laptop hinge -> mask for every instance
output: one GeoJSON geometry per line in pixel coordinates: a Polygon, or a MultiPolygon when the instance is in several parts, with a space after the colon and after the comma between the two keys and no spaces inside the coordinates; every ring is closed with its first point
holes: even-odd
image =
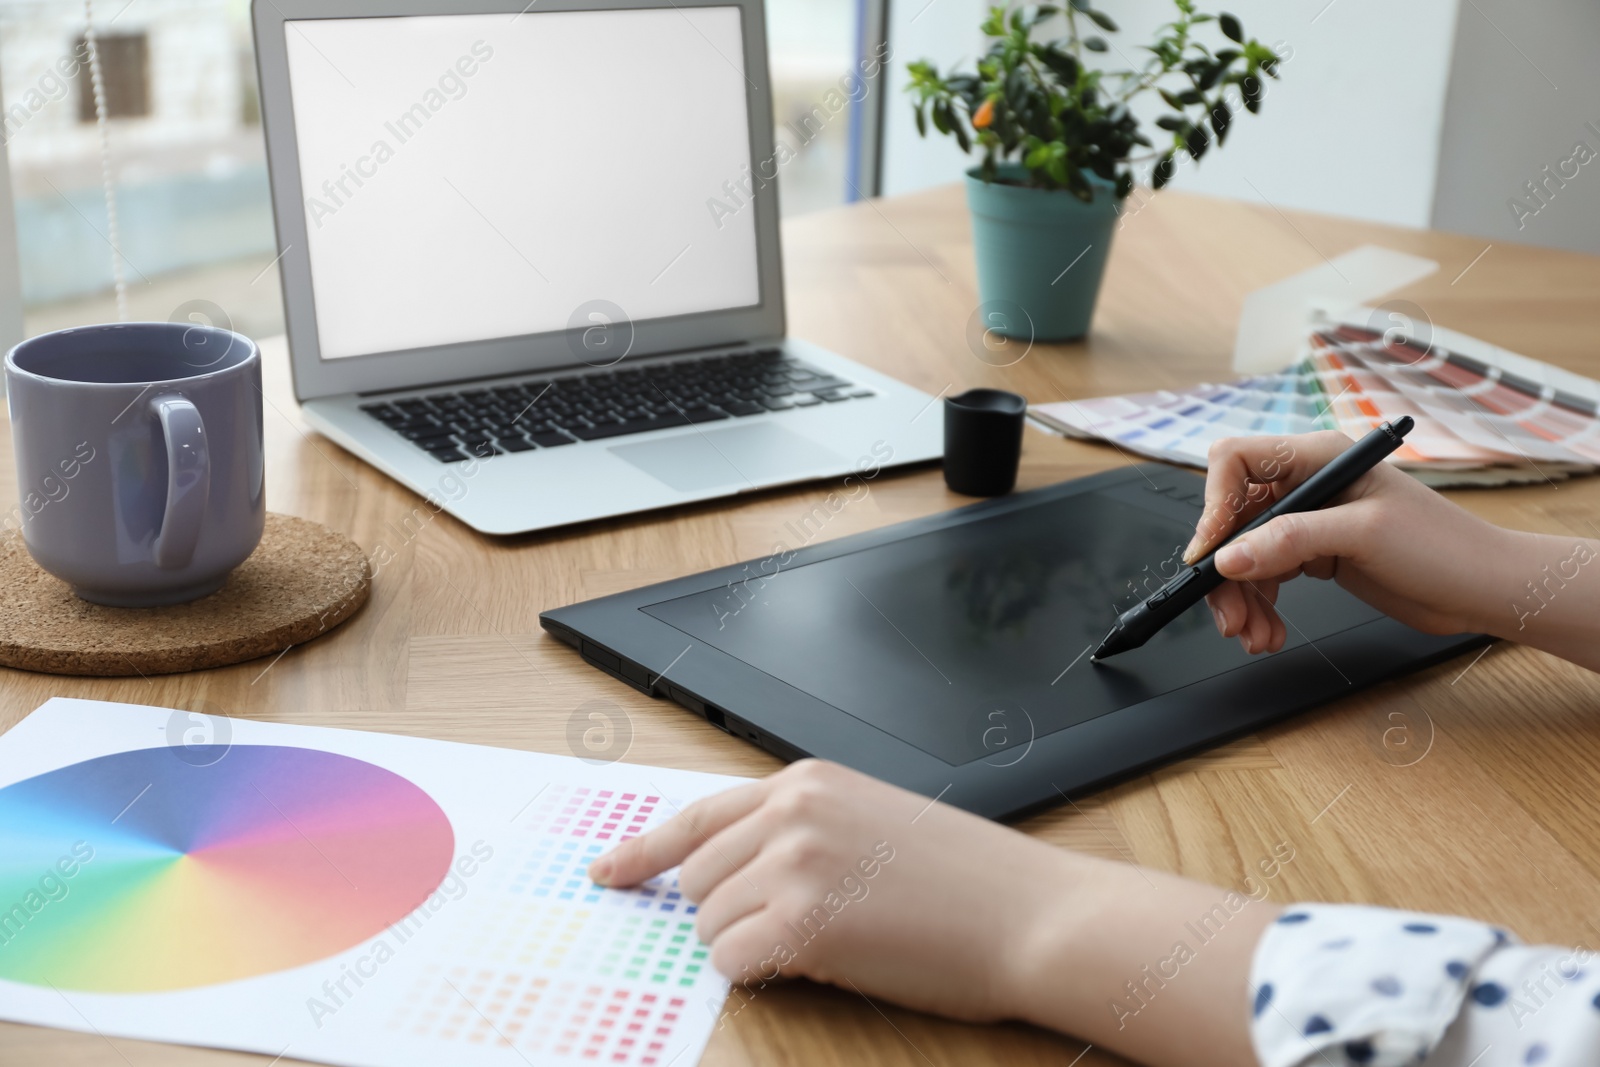
{"type": "MultiPolygon", "coordinates": [[[[548,376],[578,376],[583,374],[585,365],[578,364],[542,369],[516,370],[487,375],[366,391],[359,391],[354,394],[363,398],[436,389],[447,390],[470,384],[513,378],[548,376]]],[[[636,362],[647,362],[716,349],[733,349],[762,343],[745,339],[711,345],[670,350],[636,358],[636,362]]],[[[598,372],[614,368],[588,366],[589,371],[598,372]]],[[[620,360],[614,367],[622,365],[620,360]]]]}

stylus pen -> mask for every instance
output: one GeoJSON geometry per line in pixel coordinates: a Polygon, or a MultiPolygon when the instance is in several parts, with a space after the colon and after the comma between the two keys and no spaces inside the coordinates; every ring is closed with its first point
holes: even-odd
{"type": "Polygon", "coordinates": [[[1317,510],[1328,503],[1397,449],[1415,422],[1406,415],[1392,423],[1383,423],[1225,540],[1200,561],[1188,567],[1141,603],[1121,614],[1108,635],[1090,657],[1093,662],[1142,646],[1155,634],[1227,580],[1216,570],[1215,553],[1239,536],[1256,529],[1280,515],[1317,510]]]}

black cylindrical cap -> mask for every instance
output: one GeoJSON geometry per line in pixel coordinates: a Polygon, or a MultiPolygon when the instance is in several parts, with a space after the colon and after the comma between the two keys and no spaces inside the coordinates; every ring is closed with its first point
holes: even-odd
{"type": "Polygon", "coordinates": [[[978,388],[944,400],[944,432],[945,450],[943,467],[946,484],[952,491],[973,496],[998,496],[1010,492],[1015,484],[1019,465],[1027,402],[1022,396],[1001,390],[978,388]]]}

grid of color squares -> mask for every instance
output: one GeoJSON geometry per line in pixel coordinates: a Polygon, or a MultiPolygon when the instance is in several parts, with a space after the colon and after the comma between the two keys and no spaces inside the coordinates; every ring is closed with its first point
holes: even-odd
{"type": "Polygon", "coordinates": [[[454,945],[461,957],[501,968],[519,969],[686,989],[707,975],[707,950],[695,934],[694,919],[686,914],[674,916],[595,906],[553,904],[503,896],[486,905],[481,903],[474,910],[472,936],[454,945]]]}
{"type": "Polygon", "coordinates": [[[594,886],[586,870],[597,855],[659,823],[678,809],[675,802],[658,794],[603,789],[558,782],[545,787],[520,825],[526,842],[505,852],[497,873],[466,905],[472,916],[450,948],[450,958],[434,961],[387,1024],[409,1039],[508,1046],[530,1061],[595,1062],[666,1067],[681,1050],[687,1036],[672,1044],[673,1031],[685,1004],[720,1006],[725,989],[695,931],[695,906],[684,900],[675,880],[658,879],[627,891],[594,886]]]}
{"type": "Polygon", "coordinates": [[[523,828],[535,833],[536,844],[523,857],[521,867],[512,880],[509,891],[542,900],[577,902],[669,914],[694,915],[696,908],[683,899],[676,883],[655,879],[625,893],[600,889],[587,877],[589,863],[608,849],[643,832],[677,809],[674,803],[657,795],[554,783],[541,796],[523,828]]]}
{"type": "Polygon", "coordinates": [[[650,819],[663,799],[655,795],[553,783],[541,796],[537,811],[526,825],[530,829],[543,829],[550,833],[614,843],[636,836],[655,820],[650,819]]]}
{"type": "Polygon", "coordinates": [[[633,988],[618,988],[572,979],[457,966],[447,968],[436,966],[407,993],[405,1010],[389,1023],[390,1029],[412,1038],[429,1038],[486,1047],[514,1047],[529,1063],[556,1060],[581,1063],[634,1064],[644,1067],[667,1067],[682,1049],[672,1040],[685,1011],[702,1010],[688,994],[633,988]]]}

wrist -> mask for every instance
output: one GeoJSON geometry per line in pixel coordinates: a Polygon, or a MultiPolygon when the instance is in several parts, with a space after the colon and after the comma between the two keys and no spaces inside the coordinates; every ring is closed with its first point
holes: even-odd
{"type": "Polygon", "coordinates": [[[1478,591],[1469,625],[1471,630],[1510,640],[1527,641],[1527,628],[1537,616],[1542,603],[1536,596],[1535,583],[1541,575],[1541,569],[1555,557],[1544,536],[1530,532],[1506,529],[1490,525],[1492,535],[1480,558],[1486,570],[1465,585],[1478,591]]]}
{"type": "MultiPolygon", "coordinates": [[[[1254,950],[1265,928],[1281,913],[1281,907],[1265,898],[1122,863],[1065,852],[1053,885],[1054,905],[1038,908],[1010,971],[1009,994],[1021,1020],[1071,1035],[1145,1064],[1211,1067],[1251,1062],[1248,977],[1254,950]]],[[[1248,884],[1261,889],[1266,881],[1252,878],[1248,884]]]]}
{"type": "Polygon", "coordinates": [[[1097,931],[1116,921],[1117,900],[1133,890],[1122,881],[1137,874],[1134,867],[1052,847],[1042,859],[1044,867],[1034,885],[1039,891],[1012,941],[1018,951],[1006,953],[1008,965],[1005,983],[1006,1003],[1016,1005],[1015,1018],[1051,1030],[1082,1035],[1087,1014],[1105,1006],[1095,1004],[1097,959],[1093,950],[1097,931]]]}

